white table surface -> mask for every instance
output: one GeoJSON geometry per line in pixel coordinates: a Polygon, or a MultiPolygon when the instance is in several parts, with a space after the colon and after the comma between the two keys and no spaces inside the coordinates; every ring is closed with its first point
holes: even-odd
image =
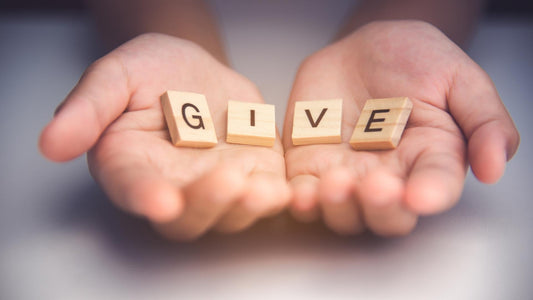
{"type": "MultiPolygon", "coordinates": [[[[471,54],[491,75],[522,135],[522,145],[501,181],[493,186],[482,185],[469,175],[460,203],[447,213],[422,219],[414,232],[405,238],[381,239],[368,234],[352,238],[337,237],[320,225],[301,225],[284,216],[262,222],[244,233],[231,236],[211,234],[192,244],[171,243],[160,239],[145,222],[125,214],[113,207],[88,174],[84,157],[66,164],[55,164],[41,157],[36,147],[39,131],[49,120],[55,107],[65,96],[89,63],[97,57],[96,35],[88,18],[83,15],[0,15],[0,299],[470,299],[531,299],[533,292],[533,243],[532,154],[533,102],[533,22],[529,20],[490,19],[483,22],[470,50],[471,54]]],[[[247,13],[236,10],[237,0],[218,5],[235,68],[257,83],[268,102],[276,105],[280,125],[293,76],[301,59],[327,43],[348,4],[346,0],[336,7],[326,3],[294,1],[279,8],[272,4],[253,4],[247,13]]]]}

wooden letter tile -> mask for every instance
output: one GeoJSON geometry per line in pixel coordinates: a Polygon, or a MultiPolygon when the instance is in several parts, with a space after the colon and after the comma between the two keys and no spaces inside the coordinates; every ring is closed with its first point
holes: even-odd
{"type": "Polygon", "coordinates": [[[203,148],[216,146],[217,139],[213,122],[205,96],[201,94],[173,91],[166,91],[160,98],[163,111],[173,144],[177,146],[194,147],[203,148]]]}
{"type": "Polygon", "coordinates": [[[365,104],[350,140],[351,146],[357,150],[386,150],[396,148],[399,143],[401,136],[410,114],[413,106],[412,101],[406,97],[399,97],[397,98],[373,99],[368,100],[365,104]]]}
{"type": "Polygon", "coordinates": [[[341,137],[342,103],[342,99],[332,99],[330,100],[308,101],[299,101],[295,102],[293,123],[292,139],[293,145],[321,144],[328,143],[341,143],[341,137]]]}
{"type": "Polygon", "coordinates": [[[233,101],[228,101],[227,128],[227,135],[226,142],[231,143],[264,146],[273,147],[276,137],[275,112],[275,105],[256,103],[233,101]]]}

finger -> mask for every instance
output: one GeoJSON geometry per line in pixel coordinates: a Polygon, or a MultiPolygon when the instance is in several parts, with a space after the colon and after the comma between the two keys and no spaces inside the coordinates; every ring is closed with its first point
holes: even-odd
{"type": "Polygon", "coordinates": [[[230,209],[219,221],[215,228],[218,231],[227,233],[240,231],[252,225],[254,221],[262,217],[269,216],[280,212],[287,204],[290,198],[290,191],[284,178],[280,178],[279,174],[269,174],[262,173],[252,175],[245,183],[246,188],[240,202],[230,209]]]}
{"type": "Polygon", "coordinates": [[[430,146],[420,153],[412,164],[406,185],[405,198],[405,203],[414,213],[427,215],[441,212],[453,206],[459,199],[462,191],[466,173],[465,149],[462,141],[453,137],[447,139],[442,136],[438,141],[433,141],[430,146]]]}
{"type": "Polygon", "coordinates": [[[520,138],[516,127],[499,97],[494,85],[486,73],[478,66],[472,62],[473,66],[464,67],[459,69],[450,92],[449,103],[451,113],[462,129],[468,141],[468,156],[473,172],[480,181],[487,183],[494,183],[502,176],[505,168],[506,161],[510,159],[517,150],[520,138]]]}
{"type": "Polygon", "coordinates": [[[318,194],[323,215],[324,221],[329,228],[339,234],[346,235],[351,235],[361,233],[364,229],[357,203],[354,198],[354,178],[348,171],[341,169],[329,171],[321,177],[318,194]]]}
{"type": "Polygon", "coordinates": [[[129,93],[127,85],[127,79],[122,66],[118,60],[110,56],[106,56],[92,64],[86,71],[78,83],[58,109],[53,119],[43,130],[40,137],[39,146],[42,153],[48,158],[55,161],[66,161],[77,157],[91,148],[108,125],[113,121],[125,110],[129,100],[129,93]]]}
{"type": "Polygon", "coordinates": [[[312,222],[318,220],[320,216],[320,213],[318,203],[318,178],[312,175],[299,175],[291,178],[290,184],[292,191],[292,201],[290,207],[290,211],[294,218],[302,222],[312,222]]]}
{"type": "MultiPolygon", "coordinates": [[[[147,218],[153,222],[167,222],[176,218],[181,214],[183,210],[184,198],[176,186],[161,175],[159,171],[155,169],[149,164],[141,163],[142,160],[131,157],[123,157],[116,159],[112,163],[102,164],[89,163],[91,173],[101,186],[109,197],[116,205],[124,210],[147,218]]],[[[89,161],[93,160],[92,152],[89,156],[89,161]]]]}
{"type": "Polygon", "coordinates": [[[171,239],[180,240],[191,240],[197,238],[208,231],[219,219],[219,218],[242,198],[245,187],[245,182],[244,177],[240,172],[234,171],[231,167],[219,166],[210,172],[184,188],[185,201],[186,205],[185,209],[181,216],[175,220],[170,222],[155,224],[156,229],[165,236],[171,239]]]}
{"type": "Polygon", "coordinates": [[[357,190],[357,194],[363,211],[365,224],[372,232],[382,236],[391,236],[404,235],[412,231],[416,224],[417,220],[417,215],[407,209],[403,201],[405,188],[403,180],[387,171],[378,169],[373,171],[362,180],[357,190]]]}

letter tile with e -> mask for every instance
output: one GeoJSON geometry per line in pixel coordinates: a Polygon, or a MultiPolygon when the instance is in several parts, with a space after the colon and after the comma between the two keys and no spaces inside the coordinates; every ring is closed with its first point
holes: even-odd
{"type": "Polygon", "coordinates": [[[352,136],[350,140],[350,145],[356,150],[386,150],[393,149],[397,147],[410,114],[413,106],[412,101],[407,97],[398,97],[394,98],[372,99],[366,101],[362,111],[354,129],[352,136]]]}

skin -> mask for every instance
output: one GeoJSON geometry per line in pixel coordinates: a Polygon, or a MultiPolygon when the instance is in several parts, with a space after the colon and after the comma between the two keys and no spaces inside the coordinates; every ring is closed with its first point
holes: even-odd
{"type": "Polygon", "coordinates": [[[503,174],[506,162],[517,149],[519,136],[488,75],[459,48],[434,27],[424,22],[412,21],[373,22],[308,58],[302,65],[295,80],[287,113],[284,131],[284,142],[288,178],[295,192],[291,210],[296,218],[303,221],[312,221],[321,217],[331,229],[341,234],[356,234],[367,228],[380,235],[399,235],[408,233],[415,227],[417,216],[442,212],[455,204],[461,195],[468,161],[478,179],[486,183],[496,182],[503,174]],[[414,100],[414,107],[400,143],[396,149],[388,151],[354,151],[348,143],[359,114],[367,99],[393,97],[406,94],[414,100]],[[326,99],[345,98],[343,107],[342,144],[294,146],[290,140],[294,102],[298,100],[326,99]]]}
{"type": "Polygon", "coordinates": [[[228,60],[216,21],[210,6],[205,1],[197,0],[154,0],[150,1],[142,0],[86,0],[86,5],[92,12],[105,44],[110,50],[144,33],[160,33],[191,41],[203,48],[221,63],[228,65],[228,60]]]}
{"type": "Polygon", "coordinates": [[[212,229],[224,232],[242,231],[259,219],[276,214],[288,206],[296,219],[306,222],[322,219],[329,228],[340,234],[356,234],[366,229],[383,236],[407,234],[413,229],[419,215],[440,213],[459,200],[468,164],[481,182],[492,183],[502,176],[506,162],[518,148],[519,136],[489,77],[449,37],[459,43],[465,39],[463,28],[472,29],[475,9],[480,1],[449,1],[443,7],[440,1],[407,0],[403,1],[367,1],[349,18],[334,43],[304,60],[294,81],[285,120],[283,146],[279,139],[273,148],[226,144],[225,139],[227,99],[262,103],[263,99],[252,83],[229,68],[224,49],[211,13],[202,1],[152,1],[148,4],[140,0],[122,6],[120,0],[106,1],[94,0],[90,3],[107,32],[107,40],[117,43],[144,32],[159,32],[165,34],[142,34],[125,43],[91,65],[60,107],[54,118],[43,130],[39,145],[43,154],[53,161],[66,161],[87,152],[90,172],[115,204],[127,211],[149,219],[157,230],[170,239],[189,240],[197,238],[212,229]],[[408,96],[414,100],[414,109],[399,147],[391,151],[354,151],[347,143],[364,102],[369,98],[408,96]],[[206,94],[220,144],[211,149],[178,148],[171,145],[158,97],[168,89],[206,94]],[[343,98],[342,144],[295,146],[290,142],[294,101],[343,98]],[[459,16],[472,22],[465,24],[441,17],[442,14],[459,16]],[[387,21],[367,22],[383,19],[401,19],[406,17],[428,21],[387,21]],[[428,23],[435,23],[442,31],[428,23]]]}
{"type": "Polygon", "coordinates": [[[94,63],[89,67],[54,118],[42,132],[40,147],[44,155],[55,161],[69,160],[88,150],[88,163],[92,175],[115,204],[127,211],[148,218],[159,232],[170,239],[189,240],[199,237],[211,228],[224,232],[233,232],[245,229],[259,218],[273,215],[285,207],[291,195],[286,182],[283,150],[279,137],[273,148],[230,144],[225,144],[227,99],[239,99],[261,103],[263,99],[253,84],[216,60],[196,44],[167,35],[144,34],[128,42],[94,63]],[[201,93],[207,96],[219,142],[215,148],[197,149],[172,146],[163,116],[159,96],[169,89],[201,93]]]}
{"type": "Polygon", "coordinates": [[[336,42],[312,55],[303,62],[296,76],[291,93],[284,128],[284,143],[286,154],[287,176],[293,191],[290,209],[296,219],[306,222],[322,219],[329,228],[340,234],[355,234],[368,230],[383,236],[405,235],[413,230],[419,215],[437,214],[451,208],[460,198],[468,165],[479,180],[486,183],[495,183],[503,174],[506,162],[514,155],[519,143],[519,135],[489,76],[458,47],[466,43],[475,26],[485,1],[479,0],[428,1],[424,0],[374,0],[362,2],[348,18],[336,37],[336,42]],[[414,100],[414,108],[398,149],[390,151],[354,151],[347,143],[366,99],[408,96],[414,100]],[[343,143],[338,145],[315,145],[294,147],[290,141],[294,101],[326,99],[344,98],[342,133],[343,143]],[[411,19],[419,21],[397,21],[411,19]]]}
{"type": "Polygon", "coordinates": [[[384,20],[416,20],[425,22],[434,25],[455,43],[462,46],[468,41],[477,24],[486,1],[482,0],[449,0],[445,1],[439,0],[370,0],[366,1],[362,1],[353,12],[349,14],[344,25],[340,29],[337,35],[337,39],[344,37],[367,24],[375,21],[384,20]]]}

